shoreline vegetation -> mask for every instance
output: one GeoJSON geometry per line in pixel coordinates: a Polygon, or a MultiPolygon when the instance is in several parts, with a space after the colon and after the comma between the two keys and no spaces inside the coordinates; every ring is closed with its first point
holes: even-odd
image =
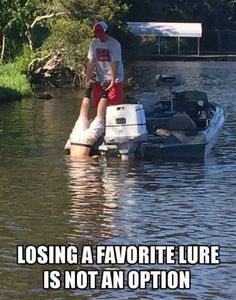
{"type": "MultiPolygon", "coordinates": [[[[174,10],[170,2],[151,0],[143,6],[143,1],[115,0],[104,1],[100,0],[47,0],[43,1],[37,0],[17,0],[13,2],[2,1],[0,20],[0,102],[17,100],[31,94],[35,85],[61,87],[65,86],[81,87],[84,79],[84,72],[87,61],[87,52],[92,36],[92,28],[95,22],[105,19],[109,26],[109,33],[121,42],[124,61],[126,68],[145,54],[151,57],[156,56],[157,46],[157,36],[140,37],[134,36],[127,28],[127,21],[190,22],[201,22],[203,27],[202,53],[211,52],[225,53],[225,60],[235,60],[235,56],[231,57],[226,53],[236,53],[235,45],[236,39],[236,1],[215,0],[213,4],[211,0],[198,1],[195,6],[186,6],[184,2],[176,1],[174,10]]],[[[176,47],[175,43],[169,39],[162,44],[163,53],[173,53],[176,47]]],[[[182,41],[185,50],[190,52],[194,45],[192,40],[182,41]]],[[[168,60],[168,54],[165,59],[162,55],[156,59],[168,60]]],[[[132,71],[126,78],[133,77],[132,71]]],[[[170,60],[178,60],[177,55],[170,60]]]]}
{"type": "Polygon", "coordinates": [[[24,97],[29,95],[33,92],[32,91],[31,85],[29,79],[26,74],[23,74],[21,70],[17,67],[15,63],[10,63],[0,66],[0,101],[5,102],[15,100],[19,100],[24,97]]]}
{"type": "Polygon", "coordinates": [[[33,90],[30,82],[30,78],[28,75],[28,66],[33,57],[33,51],[31,51],[28,46],[23,46],[22,50],[20,55],[16,56],[12,61],[10,60],[5,63],[0,65],[0,102],[10,102],[16,100],[20,100],[24,97],[31,95],[33,90]]]}
{"type": "MultiPolygon", "coordinates": [[[[20,100],[25,97],[29,96],[33,94],[33,89],[34,85],[30,84],[32,79],[30,75],[25,72],[25,70],[15,62],[11,62],[0,66],[0,102],[8,102],[20,100]]],[[[141,59],[137,59],[137,61],[153,60],[164,61],[210,61],[236,61],[236,55],[225,55],[202,55],[198,56],[184,55],[163,55],[161,56],[155,55],[144,57],[141,59]]],[[[42,82],[36,85],[41,88],[43,87],[66,88],[83,87],[84,73],[78,74],[71,72],[71,74],[65,74],[64,80],[60,79],[62,85],[56,83],[56,78],[51,78],[47,79],[47,82],[42,82]]],[[[133,85],[133,78],[131,77],[126,80],[126,86],[127,90],[132,89],[133,85]]]]}

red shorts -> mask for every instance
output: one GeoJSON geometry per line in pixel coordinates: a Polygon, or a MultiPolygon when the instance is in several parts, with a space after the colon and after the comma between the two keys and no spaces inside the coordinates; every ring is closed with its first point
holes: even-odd
{"type": "MultiPolygon", "coordinates": [[[[114,105],[123,104],[124,102],[125,97],[124,92],[124,83],[122,82],[118,82],[120,83],[115,83],[111,89],[109,90],[108,97],[108,105],[114,105]]],[[[104,91],[99,82],[96,82],[93,89],[93,97],[96,108],[101,98],[104,91]]]]}

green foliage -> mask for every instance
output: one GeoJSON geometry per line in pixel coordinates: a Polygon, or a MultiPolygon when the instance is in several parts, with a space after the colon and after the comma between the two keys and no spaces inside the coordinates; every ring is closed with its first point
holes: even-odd
{"type": "Polygon", "coordinates": [[[0,0],[1,11],[0,20],[0,34],[6,36],[7,40],[6,47],[6,58],[11,60],[14,56],[19,54],[22,50],[21,46],[26,42],[26,37],[25,33],[27,28],[27,23],[33,22],[32,21],[37,12],[37,8],[33,0],[16,0],[14,1],[0,0]]]}
{"type": "Polygon", "coordinates": [[[28,68],[29,64],[35,56],[36,54],[30,49],[28,45],[23,45],[23,47],[22,54],[16,57],[14,61],[14,65],[15,65],[17,70],[21,71],[22,73],[27,74],[28,70],[28,68]]]}
{"type": "Polygon", "coordinates": [[[4,65],[0,66],[0,83],[1,91],[9,91],[11,90],[16,92],[15,96],[16,95],[20,95],[23,96],[29,94],[31,90],[30,84],[28,79],[26,75],[21,73],[21,69],[20,71],[18,66],[14,63],[9,63],[4,65]]]}
{"type": "Polygon", "coordinates": [[[137,0],[122,0],[121,3],[129,5],[130,8],[127,16],[127,20],[132,21],[154,21],[179,22],[183,21],[190,22],[202,22],[205,30],[220,29],[226,29],[236,30],[236,0],[164,0],[147,0],[143,1],[137,0]]]}
{"type": "Polygon", "coordinates": [[[18,63],[26,73],[26,65],[32,53],[27,52],[24,48],[24,44],[28,42],[26,33],[28,24],[31,24],[36,17],[58,12],[69,13],[61,16],[42,19],[32,30],[31,42],[35,48],[40,48],[43,42],[42,53],[47,54],[59,50],[64,49],[66,63],[78,71],[82,69],[87,60],[86,58],[89,43],[92,37],[91,29],[95,22],[101,20],[105,20],[109,25],[111,35],[118,39],[121,43],[124,56],[127,60],[134,58],[138,54],[136,50],[140,49],[139,44],[139,39],[130,34],[126,28],[126,21],[171,21],[202,22],[204,31],[219,29],[236,30],[236,0],[168,0],[164,1],[160,0],[70,0],[17,0],[13,1],[5,0],[0,0],[1,13],[0,16],[0,40],[2,35],[6,36],[6,49],[4,61],[8,61],[18,57],[16,63],[18,63]]]}
{"type": "Polygon", "coordinates": [[[140,45],[140,37],[133,35],[124,25],[122,26],[110,25],[109,23],[109,30],[110,34],[114,37],[121,43],[122,51],[122,56],[125,61],[129,63],[135,60],[136,60],[139,55],[141,50],[140,45]]]}
{"type": "Polygon", "coordinates": [[[125,20],[125,16],[128,10],[128,7],[126,3],[121,4],[121,1],[115,0],[60,0],[63,7],[69,11],[72,17],[78,20],[87,20],[91,26],[95,22],[103,19],[110,23],[114,23],[118,24],[125,20]]]}
{"type": "Polygon", "coordinates": [[[91,27],[82,21],[70,20],[64,19],[56,19],[51,21],[50,29],[51,33],[49,37],[44,44],[42,48],[44,54],[61,50],[65,53],[64,58],[66,64],[70,66],[77,71],[81,71],[84,65],[87,61],[87,53],[92,34],[91,27]]]}

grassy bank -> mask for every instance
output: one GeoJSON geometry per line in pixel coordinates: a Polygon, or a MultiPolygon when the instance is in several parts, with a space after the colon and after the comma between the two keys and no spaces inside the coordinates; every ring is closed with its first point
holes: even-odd
{"type": "Polygon", "coordinates": [[[17,100],[31,93],[31,88],[28,77],[24,74],[22,72],[18,65],[15,63],[7,63],[9,64],[1,65],[0,68],[0,102],[7,101],[17,100]]]}

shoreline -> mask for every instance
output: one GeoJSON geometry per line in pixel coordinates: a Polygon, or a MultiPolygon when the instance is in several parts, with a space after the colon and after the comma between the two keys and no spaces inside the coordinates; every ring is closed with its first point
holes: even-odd
{"type": "MultiPolygon", "coordinates": [[[[222,54],[218,55],[214,54],[208,55],[196,55],[198,54],[192,55],[166,55],[151,54],[147,55],[142,55],[135,61],[137,62],[152,61],[181,61],[185,62],[192,61],[192,62],[197,61],[236,61],[236,54],[222,54]]],[[[22,83],[28,84],[28,79],[24,78],[20,83],[20,84],[17,89],[12,86],[13,87],[7,86],[0,86],[0,103],[10,102],[19,100],[26,96],[30,93],[27,87],[27,94],[25,90],[23,92],[19,86],[22,87],[22,83]]],[[[39,85],[38,88],[40,89],[46,87],[43,85],[39,85]]],[[[21,75],[24,77],[23,73],[21,75]]],[[[62,87],[60,88],[64,88],[66,87],[62,87]]],[[[67,88],[69,88],[68,85],[67,88]]]]}
{"type": "Polygon", "coordinates": [[[236,54],[229,54],[213,55],[215,54],[209,55],[164,55],[152,54],[149,54],[145,55],[141,55],[138,60],[138,61],[147,60],[154,61],[152,60],[159,61],[236,61],[236,54]]]}

